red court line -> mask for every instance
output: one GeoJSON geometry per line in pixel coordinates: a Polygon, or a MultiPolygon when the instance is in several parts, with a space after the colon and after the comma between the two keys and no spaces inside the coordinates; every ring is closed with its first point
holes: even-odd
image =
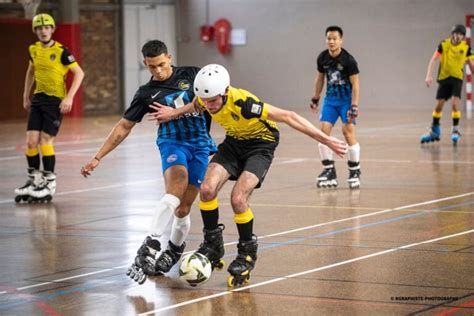
{"type": "Polygon", "coordinates": [[[469,307],[474,307],[474,300],[471,301],[466,303],[460,306],[452,308],[436,314],[436,316],[444,316],[453,314],[459,311],[469,307]]]}

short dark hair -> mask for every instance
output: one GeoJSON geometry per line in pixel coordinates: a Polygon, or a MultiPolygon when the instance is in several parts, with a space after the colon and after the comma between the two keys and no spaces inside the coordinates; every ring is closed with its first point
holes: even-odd
{"type": "Polygon", "coordinates": [[[325,35],[327,35],[328,32],[332,32],[335,31],[339,32],[340,35],[342,39],[343,35],[343,31],[341,27],[334,25],[332,26],[328,26],[326,29],[325,35]]]}
{"type": "Polygon", "coordinates": [[[150,40],[143,45],[142,50],[141,49],[144,58],[147,57],[155,57],[159,56],[163,54],[168,54],[167,46],[161,41],[157,40],[150,40]]]}

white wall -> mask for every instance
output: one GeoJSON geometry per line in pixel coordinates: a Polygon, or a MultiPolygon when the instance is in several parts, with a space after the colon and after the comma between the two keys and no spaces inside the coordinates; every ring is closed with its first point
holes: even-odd
{"type": "Polygon", "coordinates": [[[424,79],[428,62],[439,42],[449,35],[452,25],[464,22],[466,14],[474,14],[474,0],[277,0],[209,0],[211,23],[222,17],[229,19],[235,28],[245,28],[247,32],[247,45],[234,47],[230,56],[219,55],[214,43],[204,43],[199,40],[199,27],[206,22],[205,0],[181,0],[177,3],[180,64],[203,66],[210,62],[221,63],[229,68],[233,85],[249,89],[268,102],[287,107],[306,107],[313,92],[313,80],[316,69],[316,57],[325,47],[324,29],[329,25],[338,24],[345,30],[344,45],[358,60],[361,73],[361,106],[381,108],[388,107],[399,107],[407,109],[416,106],[432,109],[436,88],[426,89],[424,79]]]}
{"type": "Polygon", "coordinates": [[[128,108],[138,87],[148,81],[151,75],[148,70],[143,64],[143,58],[141,51],[143,44],[150,40],[158,39],[165,42],[171,55],[177,58],[177,48],[175,26],[175,6],[171,4],[156,5],[140,4],[125,4],[123,12],[124,16],[124,51],[125,69],[124,78],[125,100],[125,108],[128,108]]]}

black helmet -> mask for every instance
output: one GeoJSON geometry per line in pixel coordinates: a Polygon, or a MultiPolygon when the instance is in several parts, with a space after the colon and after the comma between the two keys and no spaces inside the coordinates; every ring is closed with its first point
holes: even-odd
{"type": "Polygon", "coordinates": [[[452,32],[450,33],[459,33],[463,35],[464,37],[466,34],[466,27],[464,25],[458,24],[459,25],[455,25],[452,29],[452,32]]]}

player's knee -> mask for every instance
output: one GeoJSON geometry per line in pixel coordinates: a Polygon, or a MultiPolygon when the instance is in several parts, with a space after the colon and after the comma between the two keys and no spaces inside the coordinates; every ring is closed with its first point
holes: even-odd
{"type": "Polygon", "coordinates": [[[203,201],[210,201],[216,198],[216,192],[214,188],[205,182],[201,184],[201,189],[200,194],[202,202],[203,201]]]}
{"type": "Polygon", "coordinates": [[[231,204],[233,209],[236,210],[243,210],[247,208],[247,198],[244,194],[238,193],[233,193],[231,197],[231,204]]]}
{"type": "Polygon", "coordinates": [[[27,139],[27,148],[34,149],[32,148],[37,148],[39,144],[38,140],[34,139],[27,139]]]}
{"type": "Polygon", "coordinates": [[[351,139],[354,137],[354,132],[352,130],[348,129],[343,129],[342,131],[343,135],[346,140],[351,139]]]}

